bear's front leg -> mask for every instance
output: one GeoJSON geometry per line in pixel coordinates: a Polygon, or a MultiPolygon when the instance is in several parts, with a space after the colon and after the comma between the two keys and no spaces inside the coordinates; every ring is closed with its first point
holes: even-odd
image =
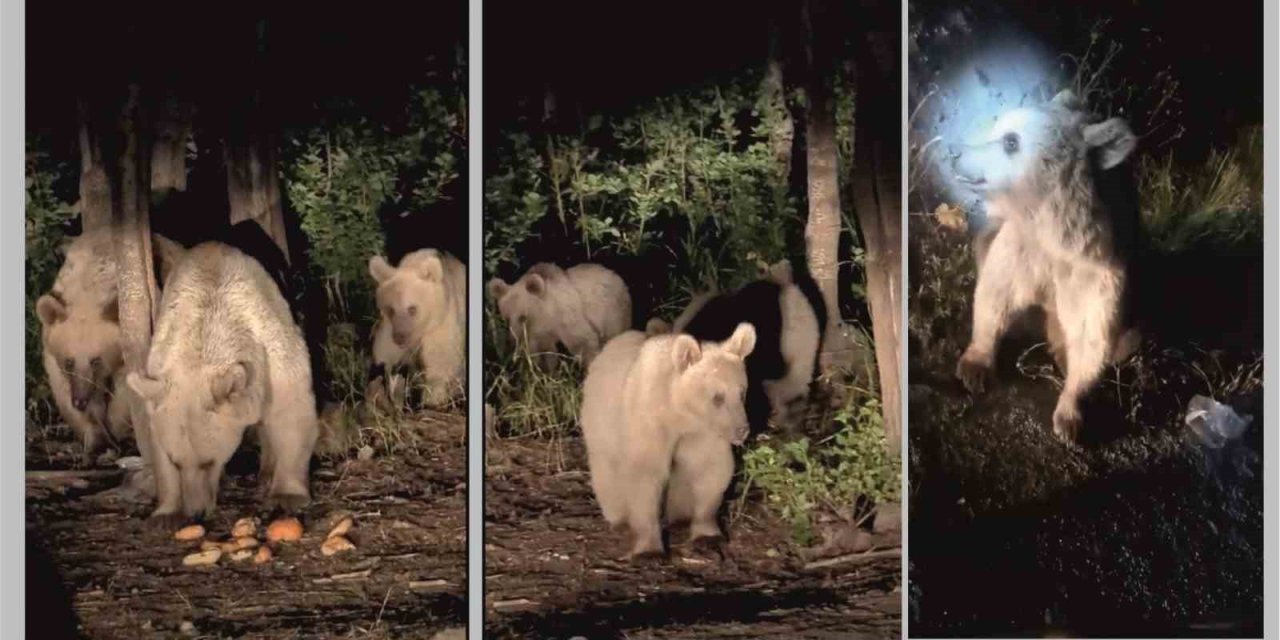
{"type": "Polygon", "coordinates": [[[993,376],[996,349],[1014,314],[1034,304],[1042,287],[1038,271],[1023,260],[1027,252],[1022,245],[1024,241],[1014,228],[1006,224],[995,236],[980,266],[973,304],[973,326],[971,340],[957,366],[956,375],[971,393],[982,393],[993,376]]]}

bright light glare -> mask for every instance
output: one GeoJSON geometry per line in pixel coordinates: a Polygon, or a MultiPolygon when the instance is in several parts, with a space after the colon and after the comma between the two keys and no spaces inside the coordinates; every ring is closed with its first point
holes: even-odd
{"type": "Polygon", "coordinates": [[[922,55],[937,55],[944,58],[935,85],[923,88],[928,95],[921,105],[913,123],[912,135],[917,146],[926,144],[923,193],[928,201],[959,204],[969,211],[972,225],[976,228],[982,225],[986,217],[980,201],[973,192],[956,181],[951,165],[952,159],[962,145],[976,141],[1006,111],[1047,101],[1064,85],[1060,63],[1034,39],[1023,34],[1007,33],[979,42],[976,36],[958,33],[945,36],[935,52],[923,51],[922,55]],[[944,42],[948,38],[965,38],[973,43],[957,46],[956,42],[944,42]]]}

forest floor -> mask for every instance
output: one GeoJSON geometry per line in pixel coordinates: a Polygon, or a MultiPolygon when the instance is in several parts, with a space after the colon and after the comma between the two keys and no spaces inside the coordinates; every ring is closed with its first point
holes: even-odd
{"type": "Polygon", "coordinates": [[[691,549],[683,543],[686,532],[673,531],[668,559],[635,564],[621,560],[627,551],[625,535],[610,530],[600,515],[590,487],[583,444],[579,438],[490,438],[487,447],[484,548],[487,637],[767,638],[901,637],[901,574],[900,533],[896,530],[874,538],[871,549],[824,562],[803,560],[790,542],[787,527],[751,500],[728,526],[729,541],[721,553],[691,549]]]}
{"type": "MultiPolygon", "coordinates": [[[[312,470],[313,503],[301,516],[306,531],[299,542],[273,545],[274,560],[265,564],[221,562],[214,566],[184,567],[182,557],[196,550],[197,543],[175,541],[172,531],[152,530],[145,521],[151,505],[127,497],[119,489],[122,473],[108,467],[72,475],[57,473],[75,469],[76,453],[65,428],[28,428],[26,502],[27,576],[27,625],[42,637],[134,638],[185,637],[324,638],[333,637],[461,637],[466,618],[466,422],[461,416],[425,413],[404,426],[405,439],[393,453],[316,460],[312,470]],[[319,548],[332,522],[345,515],[354,517],[353,550],[324,558],[319,548]]],[[[253,515],[266,519],[257,498],[256,461],[244,448],[228,467],[216,515],[206,523],[210,538],[227,535],[236,519],[253,515]]]]}
{"type": "Polygon", "coordinates": [[[1261,248],[1218,247],[1172,255],[1152,254],[1139,308],[1145,320],[1143,345],[1130,360],[1110,368],[1085,409],[1084,433],[1079,447],[1061,443],[1050,430],[1060,378],[1035,334],[1009,336],[1001,350],[995,388],[972,398],[954,377],[955,365],[969,337],[974,270],[965,234],[938,226],[930,217],[912,216],[909,367],[910,513],[909,627],[914,635],[947,636],[1078,634],[1211,636],[1260,634],[1263,611],[1262,340],[1261,248]],[[1188,403],[1197,394],[1212,397],[1253,418],[1243,435],[1219,448],[1206,447],[1184,424],[1188,403]]]}

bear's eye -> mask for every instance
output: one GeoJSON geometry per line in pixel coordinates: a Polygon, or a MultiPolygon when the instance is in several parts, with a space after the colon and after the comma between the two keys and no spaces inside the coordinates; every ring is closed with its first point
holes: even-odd
{"type": "Polygon", "coordinates": [[[102,362],[101,357],[94,357],[90,363],[92,368],[97,369],[101,368],[102,362]]]}
{"type": "Polygon", "coordinates": [[[716,407],[720,407],[724,405],[725,399],[725,395],[719,392],[714,395],[712,399],[713,403],[716,407]]]}
{"type": "Polygon", "coordinates": [[[388,318],[392,317],[394,313],[394,309],[390,306],[386,306],[383,310],[384,315],[388,318]]]}
{"type": "Polygon", "coordinates": [[[66,370],[70,371],[74,369],[75,365],[75,360],[69,358],[64,361],[64,366],[66,370]]]}
{"type": "Polygon", "coordinates": [[[1004,135],[1002,141],[1004,150],[1008,154],[1016,153],[1019,149],[1019,136],[1015,133],[1011,132],[1004,135]]]}
{"type": "Polygon", "coordinates": [[[416,305],[412,305],[414,306],[409,306],[407,310],[410,316],[416,316],[418,309],[416,305]]]}

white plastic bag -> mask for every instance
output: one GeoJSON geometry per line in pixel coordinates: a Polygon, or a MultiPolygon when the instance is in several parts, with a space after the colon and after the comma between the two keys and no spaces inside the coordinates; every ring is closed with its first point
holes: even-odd
{"type": "Polygon", "coordinates": [[[1235,439],[1242,435],[1252,420],[1252,416],[1240,416],[1231,407],[1201,395],[1196,395],[1190,400],[1185,420],[1186,424],[1205,446],[1215,449],[1223,447],[1227,441],[1235,439]]]}

